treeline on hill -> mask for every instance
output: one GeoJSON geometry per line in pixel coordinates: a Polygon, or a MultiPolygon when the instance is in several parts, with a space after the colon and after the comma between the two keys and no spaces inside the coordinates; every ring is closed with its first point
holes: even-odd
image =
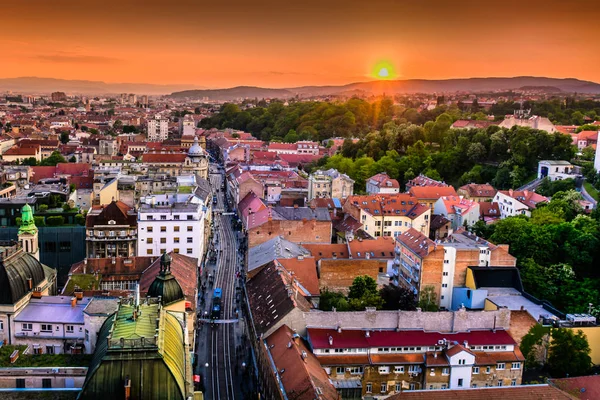
{"type": "Polygon", "coordinates": [[[550,134],[544,131],[520,127],[505,129],[494,126],[483,129],[455,130],[450,128],[453,119],[445,113],[438,116],[435,122],[428,122],[422,127],[417,125],[392,121],[385,124],[381,130],[369,133],[356,144],[349,140],[344,141],[341,152],[329,158],[324,158],[305,168],[335,168],[348,175],[356,181],[355,191],[359,192],[365,189],[365,180],[376,173],[384,171],[391,177],[404,183],[421,173],[434,179],[441,180],[457,185],[468,183],[490,183],[499,189],[516,188],[532,179],[537,169],[538,160],[547,159],[558,159],[569,160],[575,155],[570,136],[558,133],[550,134]]]}

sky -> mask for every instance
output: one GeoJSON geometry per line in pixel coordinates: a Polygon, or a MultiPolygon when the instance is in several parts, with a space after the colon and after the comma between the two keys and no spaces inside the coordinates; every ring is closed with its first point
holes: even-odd
{"type": "Polygon", "coordinates": [[[595,0],[446,1],[436,0],[300,0],[205,1],[201,0],[118,0],[77,1],[67,0],[0,0],[2,31],[0,35],[0,78],[29,76],[121,82],[186,85],[213,88],[241,85],[284,87],[311,85],[335,85],[375,79],[373,69],[382,63],[390,67],[390,77],[400,79],[445,79],[449,78],[528,75],[564,78],[569,77],[600,82],[600,8],[595,0]]]}

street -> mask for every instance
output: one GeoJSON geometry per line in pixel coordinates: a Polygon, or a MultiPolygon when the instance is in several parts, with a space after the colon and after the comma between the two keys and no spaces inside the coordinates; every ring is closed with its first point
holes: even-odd
{"type": "Polygon", "coordinates": [[[243,258],[239,251],[238,238],[232,227],[232,215],[221,215],[228,212],[223,192],[224,175],[217,170],[213,163],[209,179],[217,202],[213,204],[213,238],[206,257],[207,261],[203,273],[199,292],[202,299],[199,303],[197,342],[197,364],[195,373],[200,375],[206,399],[246,399],[251,390],[249,375],[250,356],[246,336],[245,322],[242,315],[243,279],[240,275],[243,258]],[[222,293],[220,315],[212,322],[213,294],[215,288],[222,288],[222,293]]]}

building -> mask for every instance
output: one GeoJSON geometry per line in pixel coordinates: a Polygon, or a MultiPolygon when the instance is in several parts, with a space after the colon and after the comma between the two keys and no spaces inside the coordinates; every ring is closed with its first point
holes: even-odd
{"type": "Polygon", "coordinates": [[[21,211],[21,224],[18,231],[18,238],[20,245],[24,251],[32,256],[39,261],[40,257],[38,234],[38,230],[35,224],[33,216],[33,211],[29,204],[25,204],[21,211]]]}
{"type": "Polygon", "coordinates": [[[396,253],[395,270],[393,277],[398,284],[412,291],[419,299],[423,300],[423,296],[429,296],[426,300],[444,309],[450,309],[452,305],[453,287],[466,287],[467,271],[468,267],[479,266],[516,267],[516,258],[510,255],[508,251],[508,245],[497,245],[484,240],[469,232],[461,229],[444,239],[434,242],[425,235],[413,229],[411,229],[396,238],[396,253]]]}
{"type": "Polygon", "coordinates": [[[451,221],[452,230],[455,230],[463,226],[473,226],[480,218],[480,210],[479,203],[473,200],[466,199],[461,196],[443,196],[434,204],[434,213],[438,215],[442,215],[451,221]]]}
{"type": "MultiPolygon", "coordinates": [[[[479,399],[494,400],[517,399],[536,399],[559,400],[573,400],[573,397],[569,394],[547,384],[529,384],[520,386],[498,387],[489,386],[485,387],[462,388],[449,390],[418,390],[396,394],[388,399],[393,400],[445,400],[453,398],[458,399],[479,399]]],[[[590,400],[597,397],[577,397],[577,398],[590,400]]]]}
{"type": "Polygon", "coordinates": [[[594,148],[597,144],[598,138],[598,131],[582,131],[577,134],[572,135],[574,144],[576,145],[579,151],[581,151],[585,148],[590,146],[594,148]]]}
{"type": "Polygon", "coordinates": [[[157,113],[153,118],[149,119],[147,123],[147,136],[149,141],[161,142],[168,139],[168,126],[169,120],[161,115],[157,113]]]}
{"type": "Polygon", "coordinates": [[[262,396],[266,399],[278,399],[282,400],[292,398],[299,400],[336,400],[341,398],[319,362],[303,339],[286,325],[282,326],[266,338],[261,340],[260,353],[258,358],[260,362],[261,386],[262,396]]]}
{"type": "Polygon", "coordinates": [[[184,174],[195,174],[204,179],[208,179],[208,157],[198,142],[196,137],[193,145],[189,148],[187,153],[174,153],[170,152],[146,153],[142,155],[142,162],[147,165],[149,174],[155,174],[177,176],[184,174]]]}
{"type": "Polygon", "coordinates": [[[576,178],[578,175],[575,174],[573,165],[567,161],[555,160],[543,160],[538,163],[538,171],[537,178],[540,179],[548,178],[550,181],[554,181],[563,179],[576,178]]]}
{"type": "Polygon", "coordinates": [[[14,162],[19,163],[27,159],[32,158],[39,162],[42,159],[41,154],[41,149],[40,145],[32,145],[22,146],[16,145],[5,151],[2,155],[2,159],[6,162],[14,162]]]}
{"type": "Polygon", "coordinates": [[[199,266],[203,259],[205,251],[205,221],[207,208],[202,199],[193,194],[179,194],[152,195],[142,198],[138,211],[138,226],[137,247],[139,255],[157,257],[166,252],[180,253],[198,259],[199,266]]]}
{"type": "Polygon", "coordinates": [[[450,186],[442,181],[438,181],[428,177],[420,173],[418,176],[406,182],[406,190],[409,191],[413,187],[417,186],[436,187],[445,187],[450,186]]]}
{"type": "Polygon", "coordinates": [[[193,117],[194,116],[190,114],[186,114],[183,118],[180,118],[179,123],[179,131],[180,135],[185,136],[195,136],[196,130],[196,123],[193,117]]]}
{"type": "Polygon", "coordinates": [[[107,206],[95,206],[91,208],[86,217],[86,252],[87,258],[132,257],[136,255],[137,235],[137,213],[133,208],[120,201],[112,201],[107,206]]]}
{"type": "Polygon", "coordinates": [[[437,185],[431,186],[426,186],[416,185],[411,187],[408,191],[408,193],[415,197],[419,203],[424,205],[428,207],[433,211],[435,203],[442,197],[447,196],[458,196],[455,190],[452,186],[441,186],[437,185]]]}
{"type": "Polygon", "coordinates": [[[511,189],[507,191],[499,190],[494,198],[494,202],[499,204],[500,212],[500,220],[511,216],[524,215],[531,217],[531,211],[536,208],[537,204],[547,202],[549,201],[549,199],[532,191],[527,190],[519,191],[511,189]]]}
{"type": "Polygon", "coordinates": [[[362,223],[364,231],[372,237],[376,238],[382,236],[391,236],[396,237],[410,228],[413,228],[428,234],[431,211],[428,207],[419,204],[418,200],[409,194],[378,194],[380,195],[357,196],[349,196],[343,206],[344,211],[351,216],[362,223]]]}
{"type": "Polygon", "coordinates": [[[499,124],[500,127],[509,129],[514,126],[527,127],[532,129],[536,129],[543,130],[549,133],[553,133],[556,131],[556,127],[554,125],[549,119],[545,117],[535,116],[531,116],[527,113],[519,113],[519,110],[515,111],[515,115],[506,116],[504,120],[499,124]]]}
{"type": "Polygon", "coordinates": [[[594,162],[594,168],[598,173],[600,170],[600,146],[597,146],[596,148],[594,162]]]}
{"type": "Polygon", "coordinates": [[[55,92],[51,93],[51,100],[54,102],[62,102],[67,101],[67,95],[63,92],[55,92]]]}
{"type": "Polygon", "coordinates": [[[395,179],[390,178],[387,173],[383,172],[375,175],[367,179],[366,184],[366,192],[369,194],[394,194],[399,193],[400,187],[399,182],[395,179]]]}
{"type": "Polygon", "coordinates": [[[453,332],[394,329],[378,330],[365,328],[353,329],[335,328],[331,329],[307,327],[308,340],[316,356],[337,388],[355,388],[352,398],[383,398],[393,394],[415,390],[457,389],[462,388],[498,386],[516,386],[521,384],[524,358],[513,338],[504,329],[485,329],[453,332]]]}
{"type": "Polygon", "coordinates": [[[496,189],[492,185],[488,184],[477,184],[471,183],[462,186],[457,190],[457,194],[469,200],[475,201],[480,203],[483,202],[491,202],[496,194],[496,189]]]}
{"type": "Polygon", "coordinates": [[[177,399],[186,400],[193,397],[191,361],[186,341],[185,328],[185,321],[178,312],[169,310],[156,299],[150,298],[139,304],[135,299],[122,299],[116,312],[105,321],[99,331],[96,349],[79,398],[92,399],[125,398],[124,393],[129,393],[130,399],[177,399]]]}
{"type": "Polygon", "coordinates": [[[340,173],[334,169],[323,171],[319,170],[309,175],[308,190],[308,202],[316,198],[333,198],[344,199],[353,195],[354,181],[345,174],[340,173]]]}

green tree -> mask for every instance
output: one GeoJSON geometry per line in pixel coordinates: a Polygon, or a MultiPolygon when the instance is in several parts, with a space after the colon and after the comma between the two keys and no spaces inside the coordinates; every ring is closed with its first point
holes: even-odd
{"type": "Polygon", "coordinates": [[[61,132],[60,137],[60,142],[64,144],[66,144],[68,143],[70,139],[69,134],[68,132],[61,132]]]}
{"type": "Polygon", "coordinates": [[[75,223],[79,225],[85,225],[86,218],[83,215],[78,213],[78,214],[75,215],[75,223]]]}
{"type": "Polygon", "coordinates": [[[586,335],[579,329],[576,334],[572,330],[564,328],[559,328],[551,330],[551,339],[547,367],[552,376],[556,378],[579,376],[589,374],[592,364],[590,355],[591,351],[586,335]]]}
{"type": "Polygon", "coordinates": [[[22,165],[35,166],[39,163],[37,161],[34,157],[30,157],[30,158],[23,159],[21,162],[22,165]]]}
{"type": "Polygon", "coordinates": [[[437,298],[434,286],[429,285],[425,286],[419,295],[418,307],[423,311],[438,311],[437,298]]]}
{"type": "Polygon", "coordinates": [[[64,217],[62,216],[50,216],[46,218],[46,224],[49,226],[59,226],[64,225],[64,217]]]}
{"type": "Polygon", "coordinates": [[[319,301],[319,309],[326,311],[330,311],[334,308],[338,311],[348,311],[349,307],[348,302],[343,294],[338,292],[330,291],[326,288],[321,291],[319,301]]]}
{"type": "Polygon", "coordinates": [[[541,347],[545,347],[549,339],[551,329],[540,324],[534,324],[529,330],[527,334],[523,336],[520,346],[520,348],[525,358],[526,366],[529,368],[534,368],[539,364],[537,356],[537,349],[541,347]]]}
{"type": "Polygon", "coordinates": [[[41,167],[42,166],[55,166],[59,163],[65,163],[66,161],[64,157],[57,151],[56,151],[51,154],[51,155],[40,162],[41,167]]]}
{"type": "Polygon", "coordinates": [[[414,294],[409,290],[405,288],[393,285],[385,285],[379,292],[380,296],[383,300],[383,304],[382,308],[385,310],[416,310],[416,300],[414,294]]]}
{"type": "Polygon", "coordinates": [[[368,294],[377,294],[377,284],[375,280],[371,277],[367,275],[358,276],[354,279],[352,284],[349,289],[348,297],[351,299],[357,299],[362,297],[368,294]]]}
{"type": "Polygon", "coordinates": [[[47,212],[48,208],[48,205],[44,204],[42,204],[38,207],[38,211],[41,213],[47,212]]]}

